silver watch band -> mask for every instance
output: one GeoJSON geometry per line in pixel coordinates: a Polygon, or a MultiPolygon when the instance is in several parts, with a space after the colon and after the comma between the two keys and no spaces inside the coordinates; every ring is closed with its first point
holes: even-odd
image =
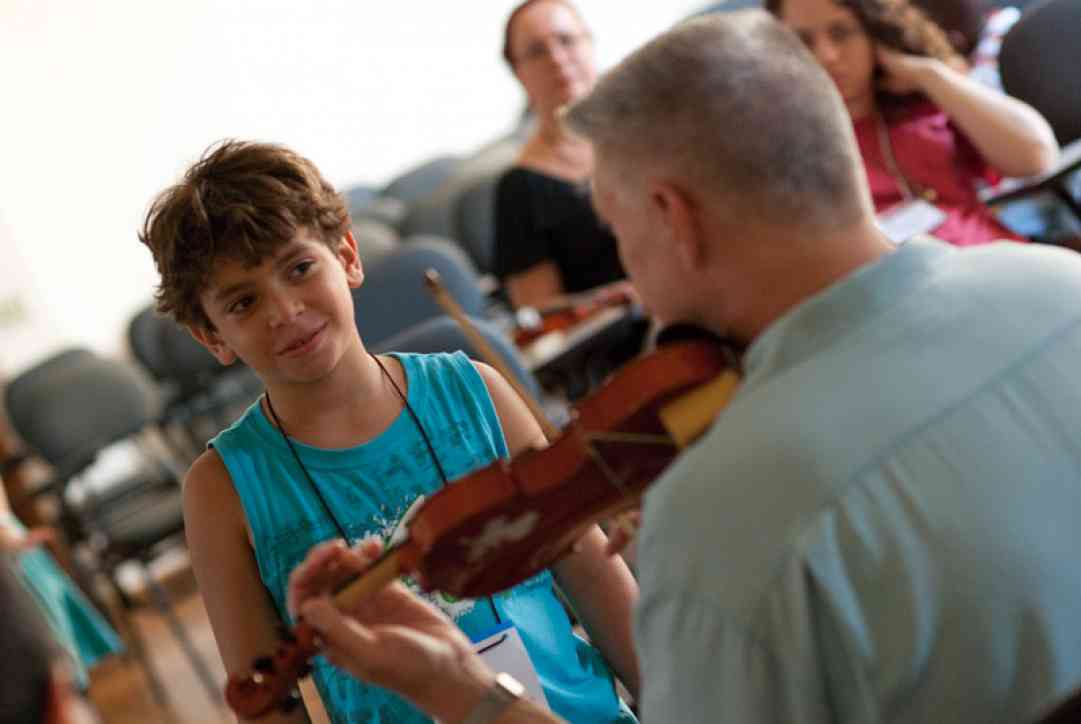
{"type": "Polygon", "coordinates": [[[493,684],[461,724],[488,724],[494,721],[508,708],[521,698],[524,693],[524,688],[518,681],[508,674],[504,673],[498,673],[493,684]]]}

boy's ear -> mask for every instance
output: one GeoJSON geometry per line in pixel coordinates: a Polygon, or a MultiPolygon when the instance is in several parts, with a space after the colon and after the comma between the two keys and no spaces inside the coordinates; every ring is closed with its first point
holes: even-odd
{"type": "Polygon", "coordinates": [[[358,245],[354,235],[350,229],[344,236],[338,249],[337,254],[344,267],[347,279],[351,288],[357,288],[362,284],[364,277],[363,269],[358,250],[358,245]]]}
{"type": "Polygon", "coordinates": [[[237,356],[221,338],[217,331],[210,329],[199,324],[186,325],[188,330],[192,337],[208,350],[222,365],[228,366],[237,360],[237,356]]]}

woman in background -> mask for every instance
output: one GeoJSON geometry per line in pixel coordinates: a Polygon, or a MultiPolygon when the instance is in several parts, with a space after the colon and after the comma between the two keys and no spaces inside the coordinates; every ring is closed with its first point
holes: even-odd
{"type": "Polygon", "coordinates": [[[505,26],[504,57],[525,91],[536,124],[513,166],[501,177],[496,190],[496,270],[514,306],[545,307],[560,303],[562,295],[596,289],[602,293],[625,276],[611,231],[595,217],[588,192],[588,180],[594,168],[590,145],[569,133],[560,119],[559,110],[589,92],[597,79],[592,37],[576,7],[566,0],[528,0],[514,9],[505,26]]]}
{"type": "Polygon", "coordinates": [[[1003,176],[1031,176],[1047,171],[1056,163],[1059,148],[1049,125],[1033,107],[982,85],[965,74],[965,62],[952,47],[943,31],[907,0],[766,0],[766,7],[800,36],[834,81],[852,118],[876,210],[880,213],[895,210],[911,211],[907,233],[930,233],[957,246],[972,245],[1000,239],[1025,240],[1003,226],[977,196],[982,183],[995,183],[1003,176]]]}

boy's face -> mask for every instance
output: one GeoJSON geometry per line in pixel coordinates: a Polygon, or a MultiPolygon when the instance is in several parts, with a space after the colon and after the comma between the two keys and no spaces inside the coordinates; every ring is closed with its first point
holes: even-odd
{"type": "Polygon", "coordinates": [[[211,351],[222,364],[230,364],[239,358],[255,371],[267,386],[318,381],[333,371],[350,344],[358,340],[350,291],[362,283],[363,273],[352,233],[346,235],[335,249],[331,249],[308,231],[301,229],[296,236],[254,267],[247,267],[239,261],[226,258],[218,260],[208,286],[199,297],[213,330],[193,326],[192,334],[211,351]]]}

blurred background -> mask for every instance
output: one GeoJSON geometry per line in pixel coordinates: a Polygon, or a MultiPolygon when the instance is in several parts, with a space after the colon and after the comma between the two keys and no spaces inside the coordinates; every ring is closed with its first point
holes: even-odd
{"type": "MultiPolygon", "coordinates": [[[[178,177],[209,143],[227,136],[282,142],[309,157],[339,189],[358,183],[382,185],[400,171],[438,154],[466,154],[513,129],[523,108],[523,95],[500,57],[502,24],[514,3],[510,0],[445,3],[426,0],[371,1],[197,0],[175,3],[122,0],[4,0],[0,5],[0,75],[4,92],[0,129],[0,374],[7,376],[63,344],[87,345],[107,355],[122,350],[128,321],[149,299],[156,278],[150,256],[134,236],[152,196],[178,177]]],[[[580,7],[595,35],[602,69],[702,4],[689,1],[627,5],[606,0],[582,0],[580,7]]]]}

